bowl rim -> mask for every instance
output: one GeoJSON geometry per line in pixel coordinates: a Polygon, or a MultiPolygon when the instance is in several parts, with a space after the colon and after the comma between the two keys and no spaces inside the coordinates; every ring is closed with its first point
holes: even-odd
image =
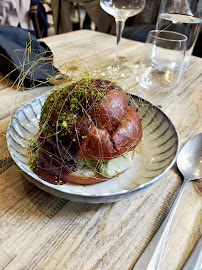
{"type": "MultiPolygon", "coordinates": [[[[150,106],[157,108],[160,112],[171,124],[176,134],[177,149],[174,157],[168,166],[158,175],[153,178],[147,182],[130,189],[124,189],[115,193],[91,194],[79,192],[79,193],[71,191],[62,190],[62,185],[53,185],[42,179],[37,176],[34,172],[25,170],[25,169],[21,164],[22,162],[16,161],[15,154],[11,151],[10,138],[10,134],[11,126],[13,121],[20,112],[28,105],[33,103],[41,98],[44,98],[52,92],[52,90],[42,95],[38,96],[31,100],[27,102],[17,110],[11,118],[8,125],[6,133],[6,138],[7,146],[9,153],[17,166],[26,174],[35,180],[31,182],[38,182],[45,187],[52,189],[60,193],[68,195],[73,195],[78,197],[95,199],[98,198],[114,198],[118,197],[122,195],[131,194],[135,192],[141,191],[148,188],[152,185],[156,183],[164,177],[173,166],[175,163],[180,150],[180,141],[179,134],[175,126],[165,113],[157,106],[154,105],[148,101],[140,97],[130,93],[125,93],[134,99],[138,99],[150,106]]],[[[113,179],[108,179],[107,181],[111,180],[113,179]]],[[[96,185],[100,185],[97,182],[96,185]]]]}

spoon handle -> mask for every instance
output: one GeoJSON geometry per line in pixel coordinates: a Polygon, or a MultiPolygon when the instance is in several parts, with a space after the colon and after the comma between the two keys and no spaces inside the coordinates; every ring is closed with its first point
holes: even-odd
{"type": "Polygon", "coordinates": [[[174,216],[181,197],[185,187],[188,181],[184,179],[184,181],[179,192],[177,197],[169,213],[153,238],[138,260],[133,268],[133,270],[158,270],[159,268],[161,258],[164,246],[165,246],[166,241],[171,224],[174,216]]]}

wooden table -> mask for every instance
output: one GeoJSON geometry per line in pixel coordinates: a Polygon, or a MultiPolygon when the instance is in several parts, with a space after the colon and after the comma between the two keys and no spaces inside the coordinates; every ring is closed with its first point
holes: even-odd
{"type": "MultiPolygon", "coordinates": [[[[41,190],[25,179],[10,157],[6,145],[6,129],[12,113],[27,101],[48,91],[50,87],[41,87],[25,91],[18,90],[15,86],[11,88],[12,81],[3,80],[0,85],[0,204],[0,269],[13,270],[24,269],[28,270],[55,269],[85,270],[99,269],[103,270],[112,269],[131,269],[149,242],[164,218],[176,196],[182,179],[175,165],[161,181],[142,193],[116,203],[104,204],[90,204],[76,203],[55,197],[41,190]]],[[[128,40],[123,38],[120,48],[120,56],[133,70],[133,75],[128,79],[119,81],[125,91],[135,94],[161,107],[172,121],[179,132],[181,142],[181,146],[193,136],[202,131],[202,86],[201,82],[202,66],[202,59],[192,56],[189,68],[183,73],[179,86],[167,93],[147,91],[138,86],[136,79],[137,64],[144,44],[128,40]]],[[[87,30],[82,30],[43,39],[53,51],[54,57],[54,64],[62,70],[76,70],[78,77],[83,75],[87,71],[91,74],[95,69],[104,67],[113,62],[116,37],[87,30]]],[[[201,207],[202,185],[197,181],[193,183],[189,183],[183,195],[168,238],[163,255],[160,270],[173,270],[181,268],[190,254],[200,236],[201,224],[201,207]]]]}

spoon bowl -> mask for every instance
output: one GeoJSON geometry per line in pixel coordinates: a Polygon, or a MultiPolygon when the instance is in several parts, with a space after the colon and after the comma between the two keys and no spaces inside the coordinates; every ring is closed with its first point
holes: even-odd
{"type": "Polygon", "coordinates": [[[186,179],[191,180],[198,179],[202,177],[202,133],[200,133],[188,141],[182,149],[179,154],[177,158],[177,164],[178,168],[184,177],[186,179]]]}
{"type": "Polygon", "coordinates": [[[177,164],[178,168],[184,177],[184,180],[178,195],[169,213],[157,232],[141,256],[138,260],[133,269],[134,270],[158,270],[160,265],[162,254],[166,241],[172,221],[174,216],[181,197],[186,186],[188,182],[192,180],[196,180],[202,178],[202,132],[189,140],[182,149],[179,154],[177,158],[177,164]]]}

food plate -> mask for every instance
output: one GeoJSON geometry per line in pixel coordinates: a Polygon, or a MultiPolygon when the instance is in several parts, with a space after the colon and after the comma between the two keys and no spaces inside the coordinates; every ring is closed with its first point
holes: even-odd
{"type": "Polygon", "coordinates": [[[137,107],[137,112],[141,118],[143,129],[143,138],[135,153],[132,167],[124,173],[119,176],[107,181],[92,185],[85,186],[68,183],[61,185],[53,185],[41,179],[33,172],[29,169],[29,158],[27,152],[29,141],[38,133],[38,125],[43,104],[48,94],[46,94],[32,100],[20,108],[14,115],[9,124],[7,131],[7,145],[12,158],[22,171],[25,177],[41,189],[54,195],[72,201],[92,203],[103,203],[114,202],[133,195],[153,185],[165,176],[165,175],[175,163],[179,149],[179,138],[178,133],[171,121],[160,109],[147,101],[130,94],[137,107]]]}

